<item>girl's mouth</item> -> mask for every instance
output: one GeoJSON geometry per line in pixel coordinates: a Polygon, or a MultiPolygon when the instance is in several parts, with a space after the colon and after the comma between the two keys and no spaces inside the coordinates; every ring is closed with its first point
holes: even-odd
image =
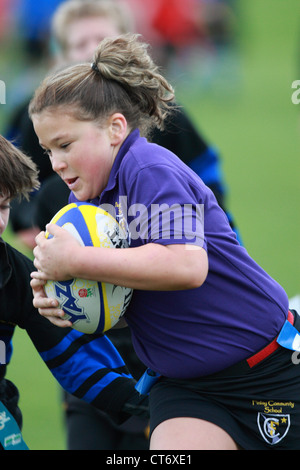
{"type": "Polygon", "coordinates": [[[70,190],[74,190],[73,189],[78,179],[77,177],[73,178],[70,178],[64,179],[65,183],[66,183],[70,190]]]}

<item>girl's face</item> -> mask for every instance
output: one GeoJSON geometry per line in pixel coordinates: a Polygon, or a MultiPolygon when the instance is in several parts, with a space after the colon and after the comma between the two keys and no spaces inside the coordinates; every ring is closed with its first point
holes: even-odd
{"type": "Polygon", "coordinates": [[[8,224],[10,212],[10,199],[4,196],[0,195],[0,235],[1,237],[6,228],[8,224]]]}
{"type": "Polygon", "coordinates": [[[107,17],[98,16],[94,17],[89,16],[84,18],[75,19],[69,24],[66,31],[67,41],[67,45],[65,53],[66,59],[70,62],[92,61],[94,52],[100,42],[105,38],[118,36],[121,32],[115,23],[107,17]]]}
{"type": "Polygon", "coordinates": [[[39,114],[33,116],[33,124],[41,145],[49,157],[54,171],[61,177],[78,200],[83,201],[99,196],[107,184],[114,160],[127,132],[127,124],[125,119],[122,115],[116,114],[109,118],[106,123],[102,126],[93,121],[80,121],[70,114],[66,114],[62,109],[46,110],[39,114]]]}

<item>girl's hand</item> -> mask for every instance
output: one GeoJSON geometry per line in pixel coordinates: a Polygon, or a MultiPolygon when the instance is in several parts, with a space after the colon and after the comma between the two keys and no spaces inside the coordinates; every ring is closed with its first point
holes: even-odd
{"type": "Polygon", "coordinates": [[[38,272],[34,272],[31,276],[37,279],[48,280],[48,279],[61,281],[71,279],[73,277],[70,273],[70,262],[74,254],[74,250],[78,249],[80,246],[79,242],[66,230],[54,224],[48,224],[47,229],[52,238],[46,239],[45,232],[40,232],[36,239],[36,246],[33,251],[34,257],[34,265],[37,269],[38,272]]]}
{"type": "Polygon", "coordinates": [[[57,326],[64,327],[69,327],[73,324],[69,321],[63,319],[65,313],[59,308],[59,304],[57,300],[53,298],[48,298],[45,293],[44,288],[46,281],[37,279],[32,279],[30,284],[33,292],[33,303],[34,307],[38,309],[39,313],[46,318],[52,323],[57,326]]]}

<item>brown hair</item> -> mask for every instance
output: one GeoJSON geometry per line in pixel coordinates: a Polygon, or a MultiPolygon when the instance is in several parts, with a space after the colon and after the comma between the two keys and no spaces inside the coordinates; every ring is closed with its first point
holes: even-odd
{"type": "Polygon", "coordinates": [[[2,136],[0,134],[0,193],[2,196],[6,196],[10,199],[17,197],[15,196],[23,197],[28,200],[30,192],[34,189],[38,189],[40,185],[38,178],[38,171],[34,162],[11,143],[2,136]]]}
{"type": "Polygon", "coordinates": [[[120,3],[116,0],[67,0],[58,7],[52,19],[52,31],[53,37],[59,47],[64,51],[68,48],[68,28],[71,23],[79,19],[89,17],[93,18],[98,17],[107,18],[115,24],[120,34],[125,34],[134,30],[134,24],[133,17],[128,7],[124,3],[120,3]]]}
{"type": "Polygon", "coordinates": [[[30,104],[29,110],[30,116],[41,113],[45,108],[62,107],[80,120],[101,121],[116,112],[123,113],[131,129],[139,128],[142,134],[147,135],[154,125],[162,130],[165,118],[172,108],[168,105],[174,98],[174,89],[161,74],[148,53],[148,45],[139,40],[139,35],[129,33],[115,38],[105,38],[99,45],[95,52],[93,65],[89,64],[77,64],[56,72],[46,78],[37,90],[30,104]]]}

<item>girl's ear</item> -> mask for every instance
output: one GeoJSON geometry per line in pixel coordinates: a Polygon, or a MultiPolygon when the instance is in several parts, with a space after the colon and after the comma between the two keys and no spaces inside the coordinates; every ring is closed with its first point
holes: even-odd
{"type": "Polygon", "coordinates": [[[122,143],[125,138],[127,137],[128,131],[128,126],[127,121],[123,114],[119,113],[114,113],[109,119],[108,125],[109,125],[110,136],[112,145],[116,146],[122,143]]]}

